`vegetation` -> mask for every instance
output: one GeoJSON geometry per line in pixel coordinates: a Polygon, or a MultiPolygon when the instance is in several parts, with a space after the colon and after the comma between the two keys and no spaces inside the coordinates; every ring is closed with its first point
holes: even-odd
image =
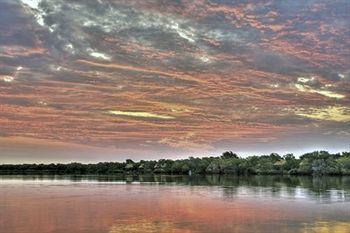
{"type": "Polygon", "coordinates": [[[217,157],[207,157],[197,158],[191,157],[179,160],[161,159],[157,161],[147,161],[143,160],[136,162],[128,159],[124,162],[106,162],[94,164],[68,163],[70,164],[28,164],[14,165],[6,164],[0,165],[0,174],[70,174],[74,175],[97,174],[105,175],[114,174],[147,174],[151,173],[158,174],[223,174],[250,175],[273,175],[277,174],[282,175],[286,174],[293,175],[350,175],[350,152],[332,154],[326,151],[317,151],[305,154],[297,158],[292,154],[287,154],[283,156],[273,153],[269,155],[255,156],[251,156],[244,158],[239,157],[234,153],[228,151],[217,157]]]}

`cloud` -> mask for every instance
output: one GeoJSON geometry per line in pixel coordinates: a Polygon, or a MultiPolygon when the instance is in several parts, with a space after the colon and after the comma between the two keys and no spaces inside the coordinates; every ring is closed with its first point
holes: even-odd
{"type": "MultiPolygon", "coordinates": [[[[348,94],[350,90],[347,47],[349,22],[344,6],[346,0],[324,2],[322,9],[313,1],[306,1],[302,4],[274,1],[254,4],[231,0],[228,5],[222,1],[160,1],[121,0],[117,1],[98,0],[80,1],[58,0],[6,0],[0,2],[0,132],[5,135],[98,146],[127,147],[132,151],[147,143],[149,150],[182,152],[189,148],[205,149],[218,148],[224,143],[228,148],[236,144],[238,149],[247,148],[266,138],[288,142],[296,133],[310,138],[306,146],[314,145],[316,136],[321,132],[333,132],[326,136],[334,139],[340,136],[333,133],[335,124],[340,131],[348,128],[348,94]]],[[[271,145],[271,139],[265,143],[271,145]]]]}
{"type": "Polygon", "coordinates": [[[190,150],[209,150],[213,149],[213,147],[205,143],[204,141],[197,138],[195,133],[193,132],[188,132],[184,135],[176,136],[172,136],[164,138],[158,141],[158,143],[167,145],[174,148],[178,148],[190,150]]]}
{"type": "Polygon", "coordinates": [[[35,18],[37,23],[42,26],[45,26],[44,18],[46,14],[45,13],[40,7],[40,2],[41,4],[42,0],[20,0],[23,4],[30,7],[31,9],[31,11],[35,18]]]}
{"type": "Polygon", "coordinates": [[[107,63],[101,63],[85,60],[78,60],[75,62],[82,64],[91,65],[89,66],[97,67],[113,69],[118,69],[136,72],[153,74],[158,75],[177,78],[178,79],[191,81],[200,82],[205,82],[205,80],[201,80],[193,76],[181,73],[171,72],[166,72],[166,71],[150,69],[128,65],[123,65],[114,63],[110,63],[106,64],[107,63]]]}
{"type": "Polygon", "coordinates": [[[9,83],[14,81],[14,77],[10,76],[0,76],[0,80],[1,80],[5,82],[9,83]]]}
{"type": "Polygon", "coordinates": [[[298,77],[298,82],[305,83],[313,82],[315,79],[315,77],[309,77],[311,78],[305,77],[298,77]]]}
{"type": "Polygon", "coordinates": [[[313,108],[304,109],[306,108],[301,108],[295,111],[295,114],[302,117],[318,120],[323,121],[347,122],[350,122],[350,108],[341,106],[329,106],[325,107],[313,108]]]}
{"type": "Polygon", "coordinates": [[[123,111],[109,110],[108,113],[113,115],[126,116],[136,117],[147,118],[167,119],[175,119],[175,117],[166,115],[154,114],[155,113],[141,112],[133,112],[123,111]]]}
{"type": "Polygon", "coordinates": [[[111,59],[111,57],[109,55],[102,53],[94,51],[91,51],[90,53],[90,57],[91,56],[95,58],[106,60],[110,61],[111,59]]]}
{"type": "Polygon", "coordinates": [[[22,3],[25,4],[34,9],[38,9],[39,7],[39,3],[40,5],[41,0],[21,0],[22,3]]]}
{"type": "Polygon", "coordinates": [[[340,73],[338,75],[339,78],[344,79],[345,79],[345,75],[340,73]]]}
{"type": "Polygon", "coordinates": [[[300,84],[295,84],[295,86],[298,91],[310,93],[316,93],[327,97],[332,98],[340,99],[345,98],[345,95],[337,93],[324,89],[316,89],[311,87],[311,86],[300,84]]]}
{"type": "Polygon", "coordinates": [[[179,27],[179,24],[176,22],[172,21],[169,26],[171,29],[175,30],[176,33],[181,37],[185,39],[191,43],[195,43],[195,41],[194,37],[195,37],[193,32],[184,29],[179,27]]]}

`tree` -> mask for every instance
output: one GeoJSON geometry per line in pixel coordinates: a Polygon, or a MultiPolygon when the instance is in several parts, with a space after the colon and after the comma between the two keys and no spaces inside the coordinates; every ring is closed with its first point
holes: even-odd
{"type": "Polygon", "coordinates": [[[225,151],[227,152],[223,152],[221,158],[226,159],[234,158],[238,158],[237,154],[236,154],[231,151],[225,151]]]}

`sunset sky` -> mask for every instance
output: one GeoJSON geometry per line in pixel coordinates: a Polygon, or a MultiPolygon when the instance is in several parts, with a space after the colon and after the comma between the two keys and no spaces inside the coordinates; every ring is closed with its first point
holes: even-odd
{"type": "Polygon", "coordinates": [[[88,162],[133,159],[181,158],[191,156],[217,155],[224,150],[231,150],[242,155],[292,152],[296,154],[318,149],[337,151],[350,150],[350,0],[231,1],[225,0],[0,0],[0,163],[45,162],[62,162],[75,161],[88,162]]]}

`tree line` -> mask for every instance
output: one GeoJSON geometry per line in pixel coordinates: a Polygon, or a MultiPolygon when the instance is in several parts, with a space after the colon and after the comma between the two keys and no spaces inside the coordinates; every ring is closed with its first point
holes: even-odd
{"type": "Polygon", "coordinates": [[[282,156],[276,153],[272,153],[268,155],[241,157],[230,151],[226,151],[221,156],[213,157],[203,157],[199,158],[191,157],[184,159],[173,160],[169,159],[151,160],[141,160],[136,162],[128,158],[125,162],[102,162],[94,164],[71,163],[67,164],[4,164],[0,165],[0,174],[45,174],[96,175],[131,174],[225,174],[248,175],[350,175],[350,152],[335,153],[333,154],[326,151],[316,151],[304,154],[298,158],[291,154],[287,154],[282,156]]]}

